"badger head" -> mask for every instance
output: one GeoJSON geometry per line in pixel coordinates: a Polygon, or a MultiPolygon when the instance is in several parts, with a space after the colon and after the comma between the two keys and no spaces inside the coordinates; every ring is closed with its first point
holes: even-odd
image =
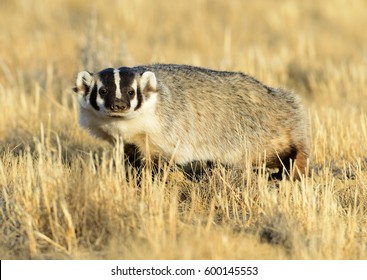
{"type": "Polygon", "coordinates": [[[147,71],[140,74],[135,72],[130,68],[126,67],[122,67],[117,69],[109,68],[94,74],[86,71],[82,71],[78,73],[74,90],[78,95],[78,101],[81,108],[94,112],[97,116],[105,118],[119,118],[130,119],[135,117],[143,107],[144,103],[157,91],[157,82],[154,72],[147,71]]]}

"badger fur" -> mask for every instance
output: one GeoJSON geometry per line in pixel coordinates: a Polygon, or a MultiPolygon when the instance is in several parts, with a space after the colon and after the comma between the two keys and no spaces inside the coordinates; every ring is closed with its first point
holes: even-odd
{"type": "Polygon", "coordinates": [[[161,158],[182,165],[195,161],[216,162],[232,166],[243,166],[247,162],[258,164],[259,155],[266,155],[266,167],[278,169],[281,175],[284,169],[289,172],[292,165],[296,168],[295,177],[297,178],[306,173],[307,158],[309,157],[309,137],[308,118],[298,96],[283,90],[266,86],[254,78],[239,72],[218,71],[185,65],[161,64],[153,64],[133,67],[109,68],[94,74],[83,70],[78,74],[74,90],[77,94],[80,110],[80,125],[94,135],[108,141],[113,144],[120,140],[124,143],[135,145],[144,158],[161,158]]]}

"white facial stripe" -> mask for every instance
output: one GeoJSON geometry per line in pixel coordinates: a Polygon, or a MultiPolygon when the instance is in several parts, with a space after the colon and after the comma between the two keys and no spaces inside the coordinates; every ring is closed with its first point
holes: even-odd
{"type": "Polygon", "coordinates": [[[131,86],[134,89],[135,93],[135,94],[132,100],[130,100],[130,106],[131,104],[130,109],[132,111],[134,111],[138,104],[137,91],[137,82],[134,78],[134,80],[131,86]]]}
{"type": "Polygon", "coordinates": [[[134,80],[131,86],[134,90],[136,93],[137,89],[137,82],[134,78],[134,80]]]}
{"type": "Polygon", "coordinates": [[[101,81],[97,80],[97,88],[96,103],[101,110],[101,108],[105,108],[104,105],[104,99],[102,98],[101,97],[99,93],[99,90],[103,85],[101,81]]]}
{"type": "Polygon", "coordinates": [[[116,98],[121,99],[122,96],[120,88],[120,76],[119,71],[118,69],[114,69],[114,77],[116,88],[116,98]]]}

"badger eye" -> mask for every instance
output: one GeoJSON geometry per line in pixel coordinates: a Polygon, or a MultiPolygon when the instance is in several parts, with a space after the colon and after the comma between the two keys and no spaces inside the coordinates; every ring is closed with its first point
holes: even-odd
{"type": "Polygon", "coordinates": [[[128,90],[128,94],[130,97],[134,96],[134,90],[130,90],[129,92],[128,90]]]}
{"type": "Polygon", "coordinates": [[[103,97],[107,94],[107,89],[105,88],[101,88],[99,91],[100,96],[103,97]]]}

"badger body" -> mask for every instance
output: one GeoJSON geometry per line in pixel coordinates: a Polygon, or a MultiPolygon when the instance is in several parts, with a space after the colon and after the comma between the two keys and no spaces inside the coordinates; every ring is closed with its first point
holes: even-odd
{"type": "Polygon", "coordinates": [[[284,167],[289,171],[292,160],[297,168],[297,175],[306,173],[306,165],[309,152],[309,140],[307,116],[299,99],[296,95],[282,90],[269,87],[249,76],[239,72],[218,71],[185,65],[161,64],[153,64],[133,67],[109,68],[94,74],[84,71],[79,73],[76,82],[75,92],[77,92],[80,108],[80,124],[94,135],[113,143],[120,139],[125,143],[136,145],[143,156],[158,157],[183,165],[193,161],[205,161],[218,162],[228,165],[239,166],[249,161],[256,164],[260,154],[266,154],[266,165],[271,168],[278,168],[281,173],[284,167]]]}

